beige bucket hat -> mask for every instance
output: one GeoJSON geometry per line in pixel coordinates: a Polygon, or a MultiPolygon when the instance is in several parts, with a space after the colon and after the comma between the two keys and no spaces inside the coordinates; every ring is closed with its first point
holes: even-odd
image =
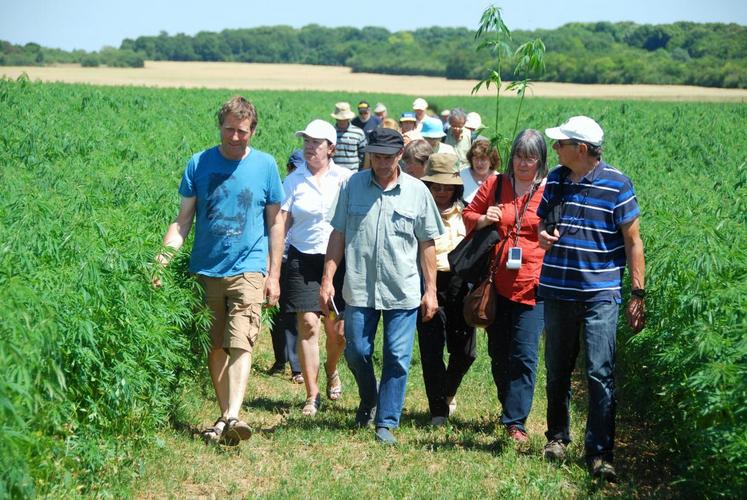
{"type": "Polygon", "coordinates": [[[335,104],[335,111],[331,115],[331,117],[340,120],[349,120],[353,119],[356,115],[351,109],[349,102],[339,102],[335,104]]]}

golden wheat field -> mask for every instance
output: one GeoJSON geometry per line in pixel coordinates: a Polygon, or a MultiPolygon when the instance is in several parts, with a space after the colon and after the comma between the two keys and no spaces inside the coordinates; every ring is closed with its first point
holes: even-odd
{"type": "MultiPolygon", "coordinates": [[[[62,65],[39,67],[0,67],[0,75],[14,79],[25,72],[32,81],[87,83],[100,85],[201,88],[224,88],[254,90],[304,90],[390,93],[433,96],[468,95],[476,82],[468,80],[449,80],[437,77],[387,75],[351,72],[350,68],[334,66],[315,66],[288,64],[254,64],[242,63],[147,61],[144,68],[84,68],[77,65],[62,65]]],[[[747,98],[747,90],[668,85],[608,85],[537,82],[528,91],[536,97],[701,101],[731,101],[744,102],[747,98]]],[[[494,90],[481,91],[479,95],[493,95],[494,90]]]]}

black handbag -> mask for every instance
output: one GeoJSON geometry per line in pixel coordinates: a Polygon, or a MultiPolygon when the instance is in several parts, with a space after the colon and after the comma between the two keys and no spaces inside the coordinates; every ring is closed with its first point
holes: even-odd
{"type": "MultiPolygon", "coordinates": [[[[465,281],[471,283],[479,283],[488,271],[488,264],[494,247],[500,240],[496,225],[492,223],[485,227],[472,233],[461,241],[447,256],[451,271],[455,273],[465,281]]],[[[495,192],[495,201],[498,202],[502,188],[503,175],[499,174],[495,192]]]]}

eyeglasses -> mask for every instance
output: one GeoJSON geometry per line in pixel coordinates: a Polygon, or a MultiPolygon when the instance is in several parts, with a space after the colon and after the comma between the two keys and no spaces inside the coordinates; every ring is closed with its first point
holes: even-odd
{"type": "Polygon", "coordinates": [[[540,159],[536,157],[528,157],[516,156],[515,155],[514,160],[519,163],[525,163],[529,165],[536,165],[540,159]]]}
{"type": "Polygon", "coordinates": [[[554,142],[560,147],[574,145],[574,146],[579,144],[576,142],[572,140],[558,140],[554,142]]]}
{"type": "Polygon", "coordinates": [[[431,191],[436,192],[451,192],[455,191],[456,187],[457,186],[449,185],[445,185],[432,183],[429,187],[431,191]]]}

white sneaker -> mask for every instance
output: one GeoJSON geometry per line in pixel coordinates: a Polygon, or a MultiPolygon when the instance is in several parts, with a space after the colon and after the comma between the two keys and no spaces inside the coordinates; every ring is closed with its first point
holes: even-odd
{"type": "Polygon", "coordinates": [[[457,405],[455,396],[454,396],[447,398],[447,402],[449,410],[449,414],[450,416],[455,413],[457,405]]]}

